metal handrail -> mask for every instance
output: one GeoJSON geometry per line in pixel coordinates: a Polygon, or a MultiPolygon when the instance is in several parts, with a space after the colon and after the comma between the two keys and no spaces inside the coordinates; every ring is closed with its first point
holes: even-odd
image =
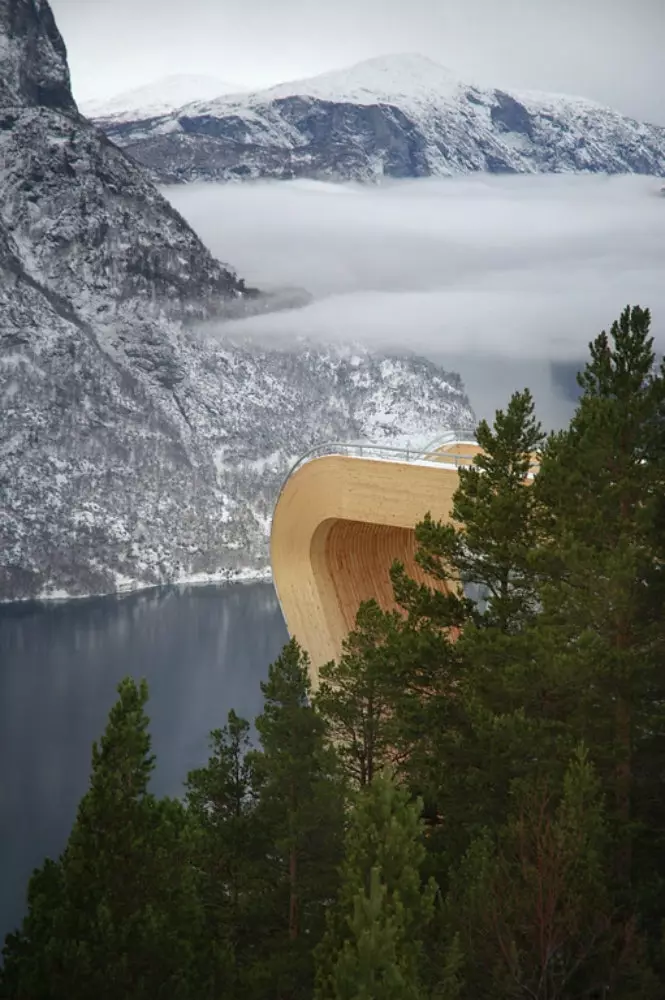
{"type": "MultiPolygon", "coordinates": [[[[367,441],[351,442],[326,442],[315,445],[297,459],[288,471],[281,484],[278,497],[281,495],[287,482],[300,467],[312,460],[330,455],[338,455],[365,458],[375,456],[379,458],[391,456],[404,459],[412,463],[428,461],[438,464],[448,464],[467,468],[473,465],[477,455],[473,454],[446,453],[439,450],[445,445],[455,443],[473,445],[477,443],[470,433],[463,429],[444,432],[423,448],[406,448],[372,443],[367,441]]],[[[540,467],[537,461],[531,464],[528,478],[533,478],[535,470],[540,467]]]]}
{"type": "Polygon", "coordinates": [[[455,443],[462,443],[477,444],[476,440],[472,432],[464,428],[460,428],[447,431],[438,436],[428,443],[423,450],[423,454],[428,454],[436,451],[446,444],[455,443]]]}
{"type": "MultiPolygon", "coordinates": [[[[293,474],[303,465],[316,458],[331,455],[342,455],[357,457],[370,457],[378,453],[377,457],[384,457],[390,455],[403,458],[408,462],[425,461],[432,456],[444,445],[457,442],[473,444],[473,440],[469,440],[468,432],[462,431],[445,432],[424,447],[414,448],[375,444],[367,441],[351,442],[326,442],[315,445],[298,458],[288,471],[280,486],[279,495],[283,492],[284,487],[293,474]],[[467,434],[465,438],[460,439],[460,434],[467,434]]],[[[463,455],[452,453],[447,457],[454,466],[469,466],[473,463],[474,455],[463,455]]]]}

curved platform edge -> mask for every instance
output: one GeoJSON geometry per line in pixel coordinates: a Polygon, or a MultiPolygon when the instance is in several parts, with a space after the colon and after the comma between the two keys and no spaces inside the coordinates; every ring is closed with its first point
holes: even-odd
{"type": "Polygon", "coordinates": [[[415,526],[428,511],[437,519],[445,520],[450,516],[452,498],[458,484],[457,463],[447,462],[444,454],[437,454],[435,461],[423,464],[339,455],[316,458],[299,467],[285,483],[275,508],[271,534],[271,559],[275,586],[290,635],[296,638],[312,659],[312,683],[317,686],[319,666],[340,655],[343,640],[353,625],[360,601],[373,597],[387,610],[394,605],[389,569],[395,559],[402,561],[413,578],[436,585],[415,562],[415,526]]]}

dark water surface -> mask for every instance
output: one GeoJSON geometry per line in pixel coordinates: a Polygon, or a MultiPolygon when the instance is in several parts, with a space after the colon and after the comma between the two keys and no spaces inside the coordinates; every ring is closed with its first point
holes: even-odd
{"type": "Polygon", "coordinates": [[[112,597],[45,605],[0,605],[0,943],[21,918],[29,874],[47,856],[56,857],[65,845],[80,798],[87,788],[92,742],[101,735],[121,677],[146,678],[150,688],[149,715],[157,764],[153,785],[157,794],[179,794],[186,771],[206,761],[208,731],[224,724],[230,707],[252,720],[261,709],[262,699],[259,684],[288,637],[272,585],[259,584],[212,587],[166,588],[118,598],[112,597]]]}

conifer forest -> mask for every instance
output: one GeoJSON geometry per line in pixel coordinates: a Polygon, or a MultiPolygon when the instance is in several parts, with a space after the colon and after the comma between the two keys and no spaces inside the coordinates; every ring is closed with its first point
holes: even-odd
{"type": "Polygon", "coordinates": [[[419,563],[433,580],[449,582],[448,591],[417,584],[396,561],[391,572],[398,611],[385,612],[373,601],[362,604],[340,660],[322,668],[318,689],[311,689],[306,652],[292,639],[269,669],[260,716],[248,721],[231,712],[210,735],[208,762],[188,775],[179,798],[158,798],[150,789],[153,768],[147,684],[128,678],[121,683],[104,732],[92,748],[89,782],[63,853],[35,871],[28,885],[26,918],[4,943],[0,996],[6,1000],[626,1000],[662,1000],[665,996],[665,366],[655,355],[648,310],[635,305],[590,343],[574,414],[564,430],[544,432],[529,389],[517,392],[475,433],[483,452],[460,475],[450,522],[439,522],[425,511],[416,529],[419,563]]]}

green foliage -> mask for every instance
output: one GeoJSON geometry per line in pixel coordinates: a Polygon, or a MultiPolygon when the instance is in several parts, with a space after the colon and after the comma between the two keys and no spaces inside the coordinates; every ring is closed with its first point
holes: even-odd
{"type": "Polygon", "coordinates": [[[64,995],[59,966],[58,954],[61,942],[58,935],[58,926],[63,900],[62,864],[47,859],[41,869],[35,871],[30,880],[27,893],[28,911],[20,931],[8,935],[3,949],[4,967],[0,972],[0,996],[10,998],[26,996],[38,1000],[64,995]]]}
{"type": "Polygon", "coordinates": [[[204,928],[200,958],[212,996],[241,997],[248,995],[247,971],[253,963],[261,918],[261,888],[260,867],[270,842],[257,821],[251,769],[248,762],[249,740],[249,724],[231,711],[226,726],[210,734],[211,756],[206,766],[191,772],[186,782],[187,803],[192,831],[191,846],[192,863],[198,874],[198,890],[204,913],[204,928]]]}
{"type": "Polygon", "coordinates": [[[536,597],[534,576],[530,555],[539,535],[533,492],[524,488],[532,463],[544,440],[544,434],[534,415],[534,405],[530,391],[514,394],[505,413],[497,410],[493,430],[483,419],[477,427],[476,438],[483,451],[469,468],[459,468],[459,487],[454,496],[450,522],[434,521],[429,512],[416,529],[417,561],[433,579],[443,581],[453,588],[453,595],[447,598],[432,592],[427,586],[415,587],[404,576],[403,569],[395,568],[394,577],[398,599],[413,613],[421,613],[447,627],[464,624],[480,617],[483,623],[504,632],[514,631],[535,611],[536,597]],[[475,602],[463,599],[457,587],[458,580],[484,597],[485,610],[480,613],[475,602]]]}
{"type": "Polygon", "coordinates": [[[65,852],[57,864],[49,862],[33,876],[29,891],[29,911],[20,934],[8,941],[5,958],[14,996],[65,998],[148,998],[166,990],[171,997],[184,998],[198,993],[193,946],[201,916],[192,873],[187,862],[187,822],[184,807],[172,800],[157,801],[148,791],[148,781],[154,765],[144,708],[148,686],[126,679],[119,685],[117,698],[101,741],[93,747],[90,787],[82,800],[65,852]]]}
{"type": "Polygon", "coordinates": [[[431,842],[437,857],[432,869],[443,883],[448,864],[457,861],[479,829],[505,815],[511,779],[528,770],[534,757],[551,756],[552,741],[559,737],[543,704],[547,693],[531,626],[538,614],[538,563],[534,557],[542,532],[542,515],[527,476],[543,439],[529,391],[514,394],[506,411],[498,411],[493,429],[483,421],[476,434],[484,450],[469,469],[461,469],[450,522],[436,522],[428,515],[416,529],[418,561],[434,581],[444,582],[450,593],[442,594],[429,586],[409,581],[399,565],[393,569],[394,592],[408,615],[402,628],[401,655],[405,662],[418,662],[418,671],[410,670],[411,698],[396,699],[394,723],[398,745],[412,748],[403,766],[413,788],[425,796],[427,812],[438,825],[431,842]],[[464,596],[458,581],[463,581],[470,596],[464,596]]]}
{"type": "Polygon", "coordinates": [[[407,789],[399,785],[391,773],[386,771],[357,794],[346,838],[342,878],[337,907],[329,916],[328,929],[318,955],[318,996],[346,1000],[374,1000],[421,997],[420,964],[424,931],[432,917],[435,887],[432,881],[422,886],[420,871],[425,855],[421,815],[422,803],[412,801],[407,789]]]}
{"type": "Polygon", "coordinates": [[[560,795],[553,794],[548,781],[534,778],[514,784],[513,807],[506,823],[493,837],[486,832],[471,845],[455,877],[447,902],[450,924],[462,930],[468,954],[482,956],[483,972],[479,979],[477,970],[468,970],[472,996],[493,997],[514,989],[515,995],[547,1000],[597,995],[609,977],[616,933],[608,890],[607,836],[600,785],[584,749],[579,750],[567,770],[560,795]]]}
{"type": "Polygon", "coordinates": [[[270,846],[264,861],[262,905],[262,933],[270,945],[257,969],[257,989],[264,996],[310,997],[313,979],[312,944],[321,937],[327,903],[334,897],[338,883],[338,866],[341,858],[344,817],[344,791],[336,755],[327,740],[325,721],[311,704],[307,656],[293,639],[270,668],[268,681],[262,684],[264,711],[256,720],[262,750],[251,753],[254,783],[258,796],[256,818],[261,827],[270,832],[270,846]]]}
{"type": "MultiPolygon", "coordinates": [[[[665,375],[655,365],[647,311],[632,309],[591,345],[591,359],[580,379],[583,394],[569,428],[550,437],[541,448],[541,470],[532,487],[518,494],[520,465],[506,440],[507,424],[498,413],[493,436],[482,443],[493,449],[487,473],[462,474],[453,509],[459,525],[436,525],[429,519],[417,530],[422,549],[418,561],[440,579],[450,576],[482,584],[490,591],[488,605],[470,610],[456,652],[458,716],[452,716],[441,695],[432,699],[429,731],[439,733],[429,777],[443,820],[438,837],[432,837],[433,865],[442,885],[458,876],[460,848],[469,843],[465,878],[470,887],[484,869],[488,841],[478,831],[484,826],[496,838],[517,834],[508,821],[515,788],[531,789],[531,814],[546,816],[550,863],[543,892],[561,884],[562,870],[554,865],[557,827],[546,811],[537,814],[537,788],[560,788],[571,751],[581,740],[587,744],[606,806],[606,862],[592,898],[612,900],[600,914],[602,935],[591,918],[585,929],[603,939],[603,974],[618,997],[630,981],[651,996],[664,905],[662,832],[665,828],[658,774],[663,774],[665,730],[662,670],[665,623],[663,556],[664,533],[665,375]]],[[[488,996],[541,995],[534,985],[516,987],[537,943],[520,941],[517,929],[538,924],[526,916],[534,889],[523,879],[505,877],[507,859],[502,855],[504,881],[496,895],[504,937],[516,950],[497,970],[468,989],[474,998],[488,982],[488,996]]],[[[573,901],[566,899],[567,929],[556,955],[572,950],[592,978],[597,951],[575,927],[573,901]]],[[[420,625],[440,632],[447,623],[422,601],[420,625]]],[[[544,964],[539,968],[550,995],[574,996],[572,984],[554,988],[544,964]]],[[[486,966],[480,939],[464,940],[463,949],[486,966]]],[[[529,410],[513,397],[516,425],[529,419],[529,410]]],[[[522,432],[507,435],[513,442],[534,440],[522,432]]],[[[480,898],[487,898],[487,881],[481,881],[480,898]]],[[[585,857],[579,837],[574,848],[585,857]]]]}
{"type": "Polygon", "coordinates": [[[459,932],[453,934],[452,939],[440,949],[442,956],[441,964],[436,966],[436,976],[432,996],[436,1000],[460,1000],[465,986],[464,971],[464,954],[461,946],[459,932]]]}
{"type": "Polygon", "coordinates": [[[661,668],[665,654],[665,517],[665,370],[655,365],[648,310],[626,309],[607,335],[604,331],[590,346],[590,360],[579,380],[584,393],[569,427],[548,439],[535,492],[547,517],[547,539],[540,557],[546,574],[541,590],[542,610],[536,631],[552,677],[559,678],[557,712],[567,728],[588,743],[605,790],[612,837],[617,904],[625,927],[626,949],[632,950],[634,920],[648,931],[652,956],[665,914],[665,805],[662,794],[662,776],[665,765],[665,679],[661,668]]]}
{"type": "Polygon", "coordinates": [[[348,777],[355,784],[362,787],[372,782],[388,763],[395,762],[398,753],[396,728],[393,723],[394,704],[405,684],[400,656],[401,618],[397,613],[384,613],[374,601],[362,603],[358,611],[355,628],[346,639],[340,660],[323,666],[320,670],[320,684],[315,701],[318,710],[328,723],[329,733],[334,742],[348,777]]]}
{"type": "Polygon", "coordinates": [[[418,984],[414,979],[414,967],[406,968],[400,953],[404,946],[403,909],[398,899],[391,907],[386,885],[381,882],[380,869],[376,867],[371,870],[369,891],[360,892],[355,896],[353,915],[349,918],[350,940],[345,941],[333,972],[333,995],[336,1000],[418,1000],[420,993],[418,984]]]}
{"type": "MultiPolygon", "coordinates": [[[[391,664],[369,652],[380,686],[401,673],[409,697],[389,690],[386,708],[396,747],[408,751],[400,767],[413,789],[424,794],[432,825],[426,866],[447,893],[463,869],[469,893],[477,882],[481,901],[503,873],[499,910],[524,970],[536,944],[520,937],[535,890],[525,877],[507,879],[509,838],[516,839],[515,796],[521,788],[533,838],[541,840],[542,891],[552,893],[569,870],[561,853],[562,817],[551,812],[558,793],[571,802],[569,764],[577,744],[586,743],[604,808],[604,859],[601,873],[591,867],[581,835],[569,838],[588,873],[596,872],[599,890],[587,890],[599,907],[593,948],[573,919],[584,896],[564,898],[569,928],[556,953],[582,955],[585,974],[593,978],[596,961],[616,995],[652,995],[654,968],[661,967],[660,927],[665,913],[663,851],[664,809],[659,780],[665,766],[665,695],[661,670],[665,637],[665,465],[665,379],[655,364],[647,311],[630,309],[590,346],[591,360],[579,379],[583,393],[569,428],[544,440],[528,392],[514,394],[506,412],[498,411],[493,429],[482,423],[476,435],[485,452],[461,474],[449,524],[427,517],[416,530],[419,563],[448,593],[409,580],[402,566],[393,567],[394,594],[408,615],[391,640],[391,664]],[[531,486],[525,484],[532,453],[540,452],[541,471],[531,486]]],[[[539,995],[534,984],[517,986],[516,966],[495,954],[496,971],[488,976],[481,939],[462,935],[468,996],[480,995],[483,982],[490,996],[539,995]],[[474,983],[468,969],[485,969],[474,983]]],[[[429,960],[442,959],[462,924],[451,922],[438,940],[427,939],[429,960]]],[[[550,966],[539,970],[553,995],[568,996],[569,985],[549,981],[550,966]]],[[[567,883],[586,885],[582,876],[567,883]]]]}

